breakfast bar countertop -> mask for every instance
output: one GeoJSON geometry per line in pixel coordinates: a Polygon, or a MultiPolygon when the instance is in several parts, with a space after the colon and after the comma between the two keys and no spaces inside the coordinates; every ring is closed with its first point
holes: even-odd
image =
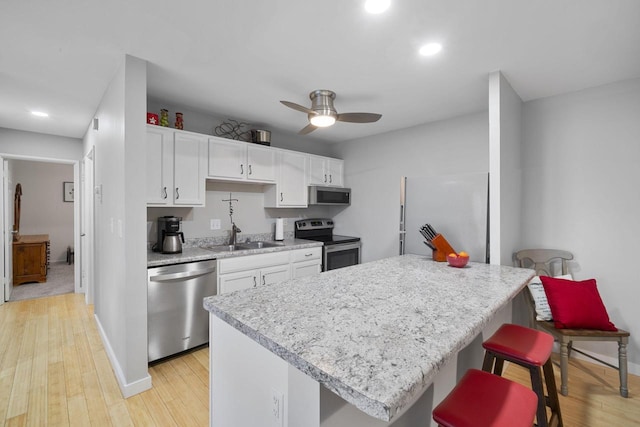
{"type": "Polygon", "coordinates": [[[387,422],[424,392],[444,365],[479,334],[495,313],[506,305],[527,283],[534,274],[533,270],[471,262],[464,268],[454,268],[419,255],[404,255],[330,271],[278,284],[206,298],[203,305],[207,310],[364,412],[387,422]]]}

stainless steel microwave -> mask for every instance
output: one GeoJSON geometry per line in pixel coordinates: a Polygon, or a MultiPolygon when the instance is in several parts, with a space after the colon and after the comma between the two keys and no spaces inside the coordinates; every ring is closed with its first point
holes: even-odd
{"type": "Polygon", "coordinates": [[[326,187],[318,186],[309,186],[309,205],[350,205],[351,197],[351,189],[349,188],[326,187]]]}

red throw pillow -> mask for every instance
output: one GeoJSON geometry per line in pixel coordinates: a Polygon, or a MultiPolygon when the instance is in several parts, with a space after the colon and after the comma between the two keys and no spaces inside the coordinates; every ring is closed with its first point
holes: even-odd
{"type": "Polygon", "coordinates": [[[617,331],[616,327],[610,320],[608,314],[597,289],[596,280],[592,279],[581,281],[572,281],[544,276],[540,276],[551,310],[555,327],[559,329],[592,329],[608,331],[617,331]]]}

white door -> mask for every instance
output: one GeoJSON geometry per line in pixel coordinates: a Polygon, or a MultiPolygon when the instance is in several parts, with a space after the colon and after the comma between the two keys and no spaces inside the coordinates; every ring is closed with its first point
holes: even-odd
{"type": "Polygon", "coordinates": [[[285,264],[287,265],[283,265],[265,268],[261,269],[261,276],[260,285],[270,285],[283,282],[290,278],[290,268],[289,264],[285,264]]]}
{"type": "Polygon", "coordinates": [[[146,136],[146,171],[147,175],[146,184],[147,204],[160,205],[170,204],[172,200],[171,196],[173,183],[173,133],[162,129],[147,129],[146,136]]]}
{"type": "Polygon", "coordinates": [[[81,288],[85,293],[85,300],[87,304],[94,304],[93,261],[93,223],[94,201],[94,158],[93,160],[94,151],[93,148],[83,160],[81,166],[81,191],[80,195],[81,209],[80,259],[81,277],[81,288]]]}
{"type": "Polygon", "coordinates": [[[328,185],[341,187],[344,185],[343,180],[343,166],[344,162],[342,160],[327,158],[328,172],[328,185]]]}
{"type": "Polygon", "coordinates": [[[3,297],[0,300],[0,305],[5,301],[9,301],[13,285],[12,259],[13,225],[13,197],[12,184],[13,184],[10,167],[8,161],[0,157],[2,173],[2,184],[0,190],[0,200],[3,206],[3,214],[0,215],[0,229],[4,238],[0,248],[0,278],[2,278],[4,285],[3,297]]]}
{"type": "Polygon", "coordinates": [[[220,274],[218,284],[219,294],[225,294],[239,290],[252,288],[257,286],[258,282],[258,276],[259,274],[257,270],[250,270],[221,275],[220,274]]]}
{"type": "Polygon", "coordinates": [[[326,185],[328,181],[327,176],[325,169],[325,165],[326,163],[324,157],[315,156],[311,155],[309,164],[309,185],[326,185]]]}
{"type": "Polygon", "coordinates": [[[262,181],[267,181],[271,182],[275,181],[275,173],[276,151],[270,148],[258,146],[247,146],[248,160],[248,166],[247,177],[249,180],[262,181]]]}
{"type": "Polygon", "coordinates": [[[308,194],[307,189],[307,162],[308,156],[301,153],[287,151],[283,151],[281,155],[279,188],[279,206],[303,207],[307,207],[308,194]]]}
{"type": "Polygon", "coordinates": [[[205,201],[205,176],[206,148],[206,139],[176,133],[174,141],[174,205],[204,205],[205,201]]]}
{"type": "Polygon", "coordinates": [[[247,152],[247,148],[245,144],[240,142],[228,142],[223,140],[209,139],[208,148],[209,152],[208,159],[208,177],[240,180],[245,179],[247,170],[246,160],[247,152]]]}

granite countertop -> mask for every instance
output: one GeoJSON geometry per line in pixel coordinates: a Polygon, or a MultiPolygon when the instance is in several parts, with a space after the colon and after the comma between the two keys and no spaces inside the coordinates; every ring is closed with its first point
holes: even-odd
{"type": "Polygon", "coordinates": [[[149,250],[147,256],[147,267],[153,267],[199,261],[234,257],[257,254],[308,248],[323,246],[322,242],[291,238],[278,243],[283,243],[279,246],[256,249],[239,250],[229,251],[216,251],[199,247],[191,247],[183,248],[183,252],[178,254],[163,254],[149,250]]]}
{"type": "Polygon", "coordinates": [[[477,336],[495,313],[512,299],[534,275],[533,270],[473,263],[460,270],[419,255],[404,255],[330,271],[313,276],[295,279],[295,287],[289,282],[205,298],[204,307],[209,311],[297,368],[367,414],[389,422],[428,387],[442,366],[477,336]]]}

